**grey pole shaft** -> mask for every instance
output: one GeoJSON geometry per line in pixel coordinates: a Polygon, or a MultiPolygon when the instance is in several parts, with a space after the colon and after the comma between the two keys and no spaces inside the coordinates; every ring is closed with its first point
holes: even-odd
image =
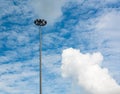
{"type": "Polygon", "coordinates": [[[40,48],[40,54],[39,52],[40,56],[39,58],[40,64],[40,94],[42,94],[42,36],[41,25],[39,28],[39,36],[40,34],[39,38],[40,36],[39,40],[40,38],[39,42],[40,40],[40,46],[39,44],[40,48]]]}

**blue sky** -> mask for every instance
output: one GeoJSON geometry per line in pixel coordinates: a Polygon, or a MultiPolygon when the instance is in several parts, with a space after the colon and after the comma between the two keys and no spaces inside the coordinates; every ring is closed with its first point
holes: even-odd
{"type": "Polygon", "coordinates": [[[29,0],[0,0],[0,21],[1,19],[0,26],[0,94],[39,94],[39,34],[38,27],[35,26],[33,22],[36,18],[45,18],[48,22],[47,26],[42,28],[42,51],[43,89],[43,94],[71,94],[72,90],[76,91],[76,94],[88,94],[82,87],[76,86],[72,84],[70,79],[66,79],[61,76],[61,59],[62,61],[61,55],[63,50],[71,47],[75,49],[79,49],[83,53],[92,53],[97,51],[102,53],[104,59],[101,67],[106,68],[110,71],[110,75],[115,79],[118,84],[120,84],[120,42],[119,44],[120,38],[120,1],[118,0],[76,0],[72,1],[68,0],[67,1],[61,0],[62,1],[56,0],[33,0],[35,1],[29,0]]]}

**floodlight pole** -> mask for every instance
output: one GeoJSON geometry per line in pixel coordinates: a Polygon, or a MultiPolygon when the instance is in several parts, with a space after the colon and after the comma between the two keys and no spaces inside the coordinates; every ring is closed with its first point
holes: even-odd
{"type": "Polygon", "coordinates": [[[40,39],[39,37],[40,46],[39,44],[40,49],[39,47],[40,51],[39,52],[40,58],[39,56],[40,66],[40,78],[39,76],[40,80],[40,94],[42,94],[42,37],[41,26],[39,27],[39,31],[40,39]]]}
{"type": "Polygon", "coordinates": [[[39,76],[40,80],[39,78],[40,84],[40,94],[42,94],[42,32],[41,27],[46,25],[47,23],[48,22],[43,19],[36,19],[34,22],[35,25],[39,26],[39,36],[40,34],[39,41],[40,45],[38,46],[40,47],[39,50],[40,51],[39,54],[40,55],[39,58],[40,71],[40,75],[39,73],[40,77],[39,76]]]}

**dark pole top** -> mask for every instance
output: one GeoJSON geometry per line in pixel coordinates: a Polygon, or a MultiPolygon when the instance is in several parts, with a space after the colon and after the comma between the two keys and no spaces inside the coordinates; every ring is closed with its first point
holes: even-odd
{"type": "Polygon", "coordinates": [[[47,23],[47,21],[43,19],[36,19],[34,22],[35,25],[40,26],[45,26],[47,23]]]}

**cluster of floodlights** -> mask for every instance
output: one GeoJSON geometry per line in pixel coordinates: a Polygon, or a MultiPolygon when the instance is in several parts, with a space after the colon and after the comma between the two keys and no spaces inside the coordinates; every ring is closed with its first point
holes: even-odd
{"type": "Polygon", "coordinates": [[[34,22],[35,25],[40,26],[45,26],[47,23],[47,21],[43,19],[36,19],[34,22]]]}

